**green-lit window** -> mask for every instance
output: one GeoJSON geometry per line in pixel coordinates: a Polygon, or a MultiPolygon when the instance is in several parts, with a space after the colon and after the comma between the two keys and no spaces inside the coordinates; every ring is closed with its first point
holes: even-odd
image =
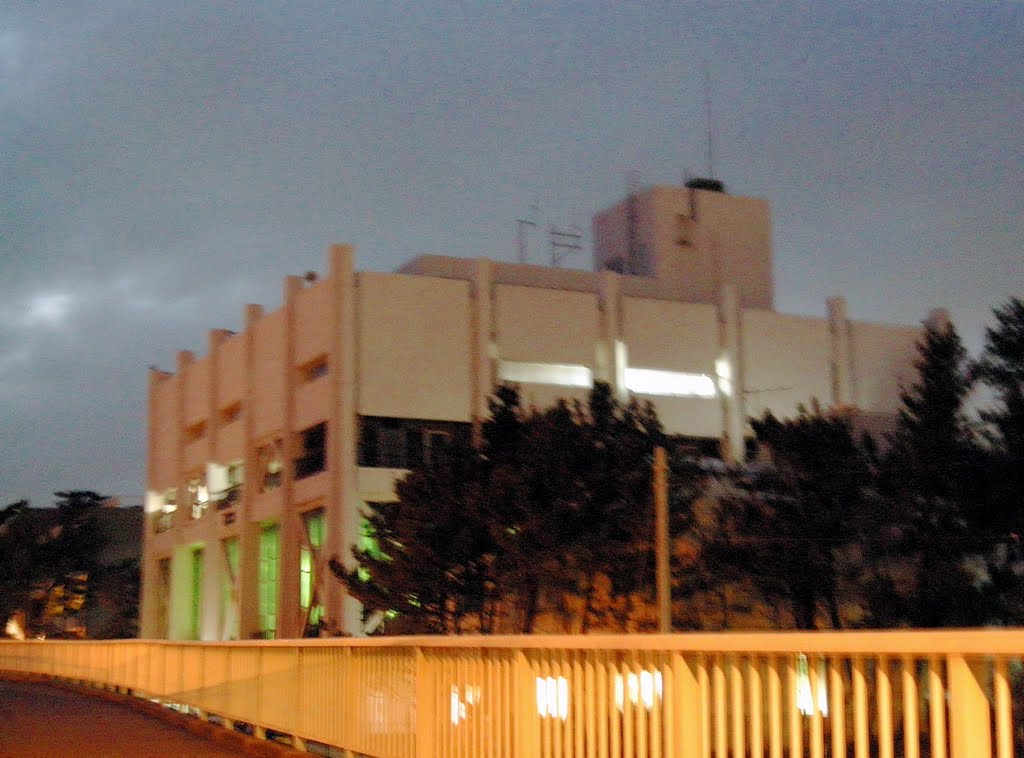
{"type": "Polygon", "coordinates": [[[276,524],[262,528],[260,539],[259,562],[259,614],[260,628],[264,637],[272,638],[276,635],[280,545],[280,528],[276,524]]]}
{"type": "Polygon", "coordinates": [[[222,541],[225,566],[223,575],[221,601],[221,617],[223,626],[222,633],[224,639],[238,639],[239,633],[239,617],[238,606],[234,596],[234,588],[239,568],[239,546],[237,538],[230,538],[222,541]]]}
{"type": "Polygon", "coordinates": [[[202,593],[203,561],[203,551],[200,547],[191,553],[191,598],[189,624],[189,639],[198,640],[200,636],[202,593]]]}
{"type": "Polygon", "coordinates": [[[157,573],[158,581],[156,630],[157,636],[162,638],[168,636],[168,613],[171,591],[171,562],[169,558],[159,559],[157,573]]]}
{"type": "Polygon", "coordinates": [[[300,604],[305,614],[307,621],[307,627],[318,623],[323,619],[324,609],[316,594],[316,567],[317,557],[324,543],[326,524],[323,510],[319,509],[305,514],[303,518],[306,530],[307,539],[301,547],[300,556],[300,604]]]}

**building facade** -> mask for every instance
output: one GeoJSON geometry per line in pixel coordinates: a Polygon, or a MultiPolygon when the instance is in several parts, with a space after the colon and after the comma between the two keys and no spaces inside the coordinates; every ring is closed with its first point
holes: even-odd
{"type": "Polygon", "coordinates": [[[359,608],[325,569],[330,556],[347,559],[360,537],[360,512],[366,503],[392,500],[394,481],[453,434],[466,434],[487,412],[487,400],[497,382],[517,382],[526,402],[544,407],[560,397],[584,398],[594,381],[606,381],[621,395],[632,393],[654,404],[667,431],[716,447],[727,460],[743,459],[748,418],[770,410],[782,418],[813,402],[872,418],[890,417],[898,407],[900,382],[911,378],[919,328],[851,321],[841,297],[828,299],[826,318],[779,314],[773,307],[771,228],[767,202],[698,188],[652,187],[594,217],[594,272],[426,255],[416,258],[395,273],[356,272],[351,247],[332,246],[327,275],[285,278],[283,305],[272,313],[248,304],[241,333],[211,330],[205,357],[179,352],[175,373],[150,371],[142,636],[178,639],[224,639],[301,636],[325,626],[357,634],[363,629],[359,608]]]}

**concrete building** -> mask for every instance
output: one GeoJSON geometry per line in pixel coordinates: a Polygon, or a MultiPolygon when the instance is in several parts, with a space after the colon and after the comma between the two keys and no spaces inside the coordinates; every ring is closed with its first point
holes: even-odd
{"type": "Polygon", "coordinates": [[[244,332],[213,330],[205,357],[179,352],[176,372],[150,374],[148,473],[142,632],[147,637],[215,639],[300,636],[325,622],[357,634],[360,611],[324,569],[329,556],[347,556],[358,537],[363,504],[393,499],[393,481],[450,435],[464,433],[487,413],[487,397],[501,380],[520,383],[526,401],[543,407],[559,397],[583,397],[596,379],[653,402],[667,430],[719,449],[726,459],[742,459],[748,418],[769,409],[782,418],[813,401],[875,419],[891,416],[899,404],[899,382],[910,378],[919,328],[850,321],[842,297],[830,298],[825,318],[781,314],[774,310],[770,212],[766,201],[725,194],[697,183],[692,187],[652,187],[594,217],[594,272],[435,256],[419,256],[395,273],[355,272],[350,247],[332,246],[327,275],[285,278],[283,307],[268,313],[256,305],[246,305],[244,332]]]}

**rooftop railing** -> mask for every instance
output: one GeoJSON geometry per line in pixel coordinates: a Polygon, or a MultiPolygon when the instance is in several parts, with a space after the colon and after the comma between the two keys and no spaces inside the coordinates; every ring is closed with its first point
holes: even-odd
{"type": "Polygon", "coordinates": [[[382,758],[759,758],[808,757],[1008,758],[1024,750],[1024,735],[1019,727],[1024,706],[1024,630],[756,633],[601,636],[426,637],[215,643],[151,641],[93,642],[0,642],[0,669],[70,679],[184,706],[201,715],[291,735],[297,747],[317,742],[357,754],[382,758]]]}

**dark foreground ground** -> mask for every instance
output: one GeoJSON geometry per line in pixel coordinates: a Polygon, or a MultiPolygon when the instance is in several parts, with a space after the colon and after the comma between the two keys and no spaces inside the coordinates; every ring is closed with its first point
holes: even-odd
{"type": "Polygon", "coordinates": [[[206,738],[120,703],[84,694],[58,686],[0,679],[0,758],[234,758],[252,754],[239,745],[206,738]]]}

